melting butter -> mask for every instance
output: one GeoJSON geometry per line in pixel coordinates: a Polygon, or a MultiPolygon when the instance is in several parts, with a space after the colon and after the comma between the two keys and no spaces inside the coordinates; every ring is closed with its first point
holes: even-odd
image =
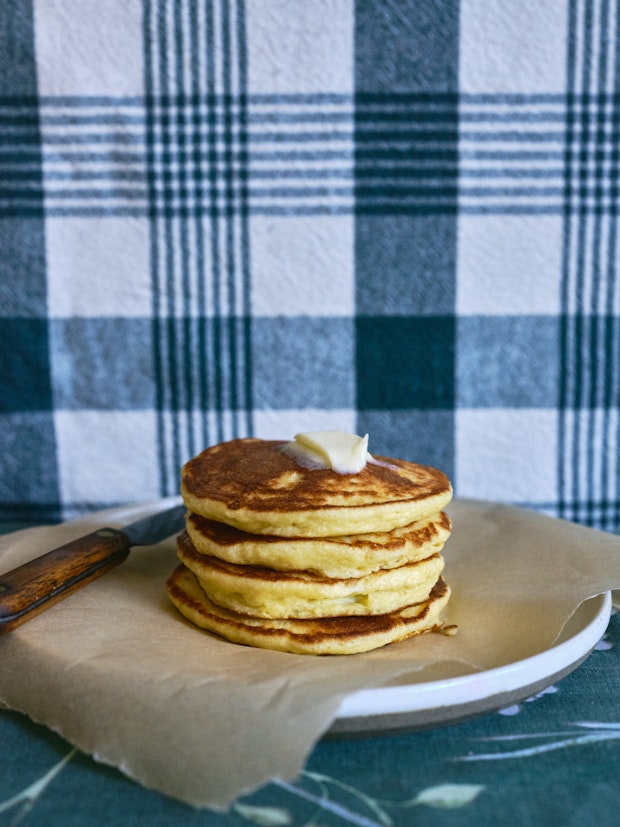
{"type": "Polygon", "coordinates": [[[340,430],[332,430],[301,433],[295,436],[295,441],[286,445],[289,453],[305,464],[309,463],[318,467],[330,468],[338,473],[347,474],[355,474],[363,470],[368,460],[372,459],[367,450],[368,444],[368,434],[362,437],[340,430]]]}

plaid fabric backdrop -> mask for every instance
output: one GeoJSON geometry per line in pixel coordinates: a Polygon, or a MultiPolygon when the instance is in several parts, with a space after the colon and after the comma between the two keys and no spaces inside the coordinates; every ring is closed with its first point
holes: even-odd
{"type": "Polygon", "coordinates": [[[432,0],[98,0],[5,0],[0,6],[0,515],[49,519],[92,508],[177,493],[181,462],[210,443],[242,435],[290,438],[299,430],[339,427],[370,435],[371,451],[438,465],[451,476],[457,494],[515,503],[611,530],[620,530],[620,282],[618,254],[620,99],[620,10],[616,0],[432,0]]]}

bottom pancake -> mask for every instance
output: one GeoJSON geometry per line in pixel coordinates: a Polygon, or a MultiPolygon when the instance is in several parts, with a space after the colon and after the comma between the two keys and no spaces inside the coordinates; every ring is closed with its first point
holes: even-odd
{"type": "Polygon", "coordinates": [[[449,599],[450,589],[440,577],[426,601],[387,614],[368,616],[303,619],[287,619],[269,620],[240,614],[220,607],[211,602],[190,570],[180,564],[171,575],[166,584],[169,597],[184,617],[199,627],[215,633],[235,643],[299,654],[332,655],[361,653],[435,629],[441,625],[440,616],[449,599]]]}

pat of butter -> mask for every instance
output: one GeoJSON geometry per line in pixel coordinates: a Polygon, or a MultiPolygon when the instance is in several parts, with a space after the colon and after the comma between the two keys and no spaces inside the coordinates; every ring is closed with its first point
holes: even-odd
{"type": "Polygon", "coordinates": [[[293,453],[300,453],[307,459],[342,474],[354,474],[363,470],[369,457],[367,449],[368,445],[368,434],[362,437],[339,430],[300,433],[295,436],[295,442],[290,444],[293,453]]]}

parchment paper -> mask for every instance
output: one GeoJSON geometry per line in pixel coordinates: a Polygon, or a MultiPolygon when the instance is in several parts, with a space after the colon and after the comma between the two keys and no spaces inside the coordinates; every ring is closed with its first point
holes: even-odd
{"type": "MultiPolygon", "coordinates": [[[[299,773],[314,744],[330,726],[344,697],[357,689],[380,685],[402,674],[436,675],[496,667],[547,649],[559,635],[566,621],[585,598],[620,587],[620,538],[522,510],[490,503],[456,500],[449,507],[454,531],[444,550],[446,579],[454,590],[445,620],[459,625],[458,636],[427,635],[360,655],[333,657],[292,655],[234,645],[190,626],[168,601],[163,584],[176,563],[174,537],[154,547],[134,549],[124,565],[0,639],[0,697],[7,705],[44,724],[99,760],[116,766],[143,785],[197,806],[225,809],[232,800],[275,777],[292,779],[299,773]]],[[[49,549],[104,525],[121,526],[174,502],[170,500],[95,515],[55,527],[31,529],[0,538],[0,571],[5,571],[49,549]]]]}

